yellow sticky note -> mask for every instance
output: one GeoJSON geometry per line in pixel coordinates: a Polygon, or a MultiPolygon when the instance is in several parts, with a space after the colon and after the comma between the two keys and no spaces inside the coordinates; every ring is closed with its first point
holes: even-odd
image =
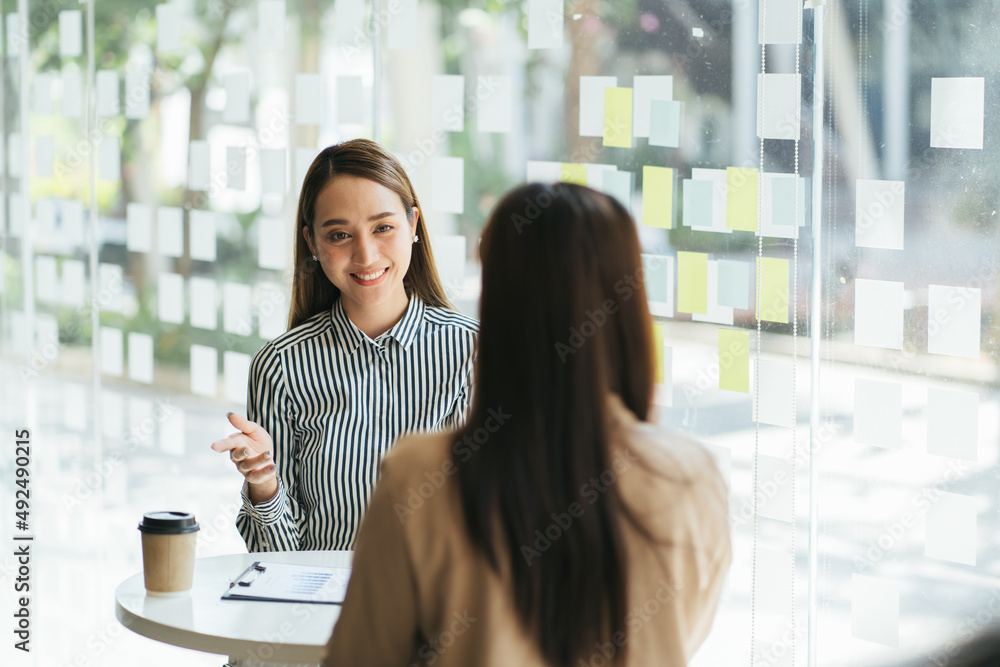
{"type": "Polygon", "coordinates": [[[756,232],[758,223],[758,170],[750,168],[735,168],[729,167],[727,171],[727,229],[756,232]]]}
{"type": "Polygon", "coordinates": [[[662,324],[654,323],[653,326],[654,352],[655,365],[654,380],[655,384],[664,384],[664,332],[662,324]]]}
{"type": "Polygon", "coordinates": [[[704,253],[696,253],[679,251],[677,255],[678,275],[677,281],[678,289],[678,303],[677,308],[679,312],[703,314],[707,314],[708,292],[708,255],[704,253]]]}
{"type": "Polygon", "coordinates": [[[571,163],[561,163],[561,181],[587,186],[587,174],[586,165],[571,163]]]}
{"type": "Polygon", "coordinates": [[[760,283],[760,296],[756,311],[757,318],[764,321],[783,323],[788,323],[789,301],[789,263],[787,259],[769,258],[758,258],[758,272],[760,283]]]}
{"type": "Polygon", "coordinates": [[[719,389],[745,393],[749,393],[749,331],[719,328],[718,333],[719,357],[719,389]]]}
{"type": "Polygon", "coordinates": [[[605,112],[603,142],[603,146],[632,148],[632,88],[617,88],[611,87],[604,89],[605,97],[605,112]]]}
{"type": "Polygon", "coordinates": [[[673,189],[673,169],[653,166],[643,166],[643,225],[671,229],[672,223],[673,203],[672,199],[673,189]]]}

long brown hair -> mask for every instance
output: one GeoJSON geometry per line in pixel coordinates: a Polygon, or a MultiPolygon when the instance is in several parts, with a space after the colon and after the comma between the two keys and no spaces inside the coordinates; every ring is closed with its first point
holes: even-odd
{"type": "Polygon", "coordinates": [[[337,176],[350,175],[374,181],[399,195],[408,219],[412,222],[415,206],[419,212],[416,230],[420,242],[413,244],[410,264],[403,282],[408,297],[415,294],[429,305],[454,309],[445,294],[435,263],[422,208],[412,185],[402,166],[394,156],[377,143],[367,139],[355,139],[324,148],[313,161],[304,179],[298,203],[291,305],[287,328],[292,329],[319,312],[329,310],[340,295],[340,291],[326,276],[317,262],[312,260],[312,254],[302,232],[303,228],[313,229],[316,200],[324,187],[337,176]]]}
{"type": "Polygon", "coordinates": [[[478,450],[461,462],[455,450],[465,521],[472,543],[483,551],[498,574],[503,562],[509,564],[517,613],[550,664],[568,667],[624,626],[626,603],[625,556],[620,525],[623,516],[635,521],[614,485],[588,503],[582,503],[583,486],[610,468],[607,392],[614,392],[641,421],[649,419],[654,381],[652,325],[642,281],[640,246],[633,219],[615,199],[588,188],[563,183],[551,185],[531,184],[517,188],[501,200],[484,229],[480,249],[483,276],[476,389],[469,419],[455,441],[482,431],[492,411],[511,415],[478,450]],[[574,502],[586,509],[534,559],[525,553],[574,502]]]}

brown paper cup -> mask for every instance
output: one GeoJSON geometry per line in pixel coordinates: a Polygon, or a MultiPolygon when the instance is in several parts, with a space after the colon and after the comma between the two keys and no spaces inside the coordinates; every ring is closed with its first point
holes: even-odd
{"type": "Polygon", "coordinates": [[[142,542],[144,577],[145,587],[148,593],[179,593],[188,591],[192,588],[197,533],[162,535],[142,533],[142,542]]]}

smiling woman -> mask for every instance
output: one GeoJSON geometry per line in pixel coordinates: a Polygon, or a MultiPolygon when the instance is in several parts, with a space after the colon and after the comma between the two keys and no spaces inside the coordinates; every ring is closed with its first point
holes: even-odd
{"type": "Polygon", "coordinates": [[[371,493],[381,458],[398,436],[411,431],[434,431],[462,425],[469,396],[478,323],[454,310],[446,298],[437,273],[416,193],[400,164],[377,143],[360,139],[328,147],[317,156],[304,179],[298,208],[292,302],[288,332],[262,347],[250,368],[247,419],[231,413],[230,421],[240,431],[213,444],[213,450],[228,452],[245,480],[237,526],[249,550],[349,549],[371,493]]]}

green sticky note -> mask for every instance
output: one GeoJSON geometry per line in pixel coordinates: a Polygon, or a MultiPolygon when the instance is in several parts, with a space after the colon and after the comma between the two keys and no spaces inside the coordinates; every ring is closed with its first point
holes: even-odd
{"type": "Polygon", "coordinates": [[[680,131],[680,124],[682,103],[677,101],[653,100],[651,104],[651,115],[649,141],[650,146],[679,147],[680,131]]]}
{"type": "Polygon", "coordinates": [[[677,311],[695,314],[706,314],[708,301],[708,255],[704,253],[696,253],[679,251],[677,255],[678,269],[678,300],[677,311]]]}
{"type": "Polygon", "coordinates": [[[789,299],[789,263],[787,259],[769,258],[758,258],[758,271],[760,282],[760,298],[756,310],[757,318],[763,321],[783,323],[788,323],[789,299]]]}
{"type": "Polygon", "coordinates": [[[756,169],[748,168],[735,168],[729,167],[727,171],[727,229],[756,232],[758,223],[758,173],[756,169]]]}
{"type": "Polygon", "coordinates": [[[719,328],[718,333],[719,357],[719,388],[724,390],[749,393],[749,331],[719,328]]]}
{"type": "Polygon", "coordinates": [[[604,88],[605,98],[605,112],[603,142],[603,146],[632,148],[632,88],[616,88],[604,88]]]}
{"type": "Polygon", "coordinates": [[[654,380],[655,384],[664,384],[664,333],[663,324],[653,323],[653,332],[655,359],[655,365],[654,380]]]}
{"type": "Polygon", "coordinates": [[[671,229],[672,225],[672,219],[673,169],[653,166],[643,166],[643,225],[671,229]]]}
{"type": "Polygon", "coordinates": [[[561,163],[561,174],[560,181],[588,186],[586,165],[571,163],[561,163]]]}

